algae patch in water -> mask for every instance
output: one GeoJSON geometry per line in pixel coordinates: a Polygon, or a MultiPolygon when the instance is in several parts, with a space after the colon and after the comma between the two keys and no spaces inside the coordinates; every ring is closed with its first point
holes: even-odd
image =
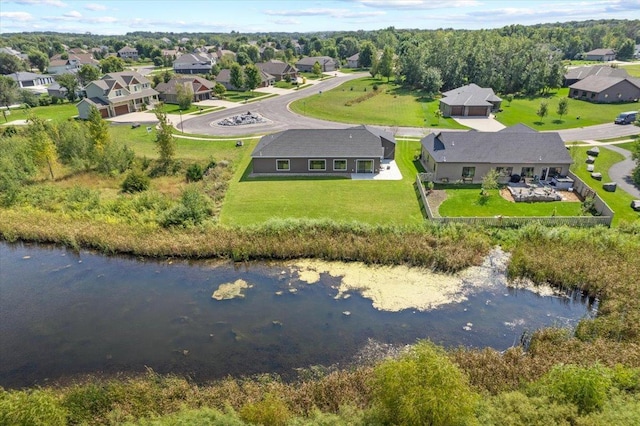
{"type": "Polygon", "coordinates": [[[252,285],[249,285],[246,281],[242,279],[238,279],[232,283],[225,283],[220,285],[217,290],[213,293],[212,298],[216,300],[227,300],[237,298],[245,298],[244,291],[246,289],[252,288],[252,285]]]}

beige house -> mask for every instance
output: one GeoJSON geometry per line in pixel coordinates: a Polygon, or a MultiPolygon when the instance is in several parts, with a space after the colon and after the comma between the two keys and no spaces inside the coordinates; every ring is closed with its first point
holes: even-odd
{"type": "Polygon", "coordinates": [[[187,87],[190,87],[193,94],[192,101],[195,102],[211,99],[212,97],[212,90],[216,84],[201,77],[195,76],[190,77],[186,76],[182,77],[174,77],[168,82],[158,84],[155,89],[159,92],[159,99],[166,103],[178,104],[177,89],[177,85],[183,85],[187,87]]]}
{"type": "Polygon", "coordinates": [[[524,125],[520,124],[495,132],[457,131],[432,133],[421,140],[421,162],[434,182],[457,182],[480,183],[485,175],[492,169],[496,169],[501,176],[500,183],[506,183],[515,175],[528,179],[538,178],[542,182],[557,176],[566,176],[573,161],[558,133],[554,132],[546,132],[540,133],[524,125]]]}
{"type": "Polygon", "coordinates": [[[585,100],[598,103],[630,102],[637,101],[640,97],[640,79],[631,77],[625,77],[605,76],[591,75],[569,86],[569,95],[571,98],[585,100]]]}
{"type": "Polygon", "coordinates": [[[442,93],[443,97],[440,101],[439,108],[444,117],[459,116],[483,116],[488,117],[491,112],[497,111],[500,107],[502,99],[495,95],[493,89],[489,88],[484,88],[472,83],[467,85],[442,93]]]}
{"type": "Polygon", "coordinates": [[[76,104],[80,119],[87,119],[92,106],[99,110],[103,118],[107,118],[147,109],[151,107],[158,102],[158,92],[152,88],[149,80],[137,72],[126,71],[107,74],[100,79],[90,82],[85,88],[86,97],[76,104]]]}
{"type": "Polygon", "coordinates": [[[615,60],[616,53],[613,49],[607,48],[602,48],[598,49],[595,49],[584,54],[584,60],[601,61],[611,61],[615,60]]]}

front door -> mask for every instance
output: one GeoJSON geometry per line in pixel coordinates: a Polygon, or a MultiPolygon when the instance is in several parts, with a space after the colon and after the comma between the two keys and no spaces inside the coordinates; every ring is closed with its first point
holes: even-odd
{"type": "Polygon", "coordinates": [[[359,173],[373,173],[374,171],[374,160],[357,160],[357,168],[356,172],[359,173]]]}

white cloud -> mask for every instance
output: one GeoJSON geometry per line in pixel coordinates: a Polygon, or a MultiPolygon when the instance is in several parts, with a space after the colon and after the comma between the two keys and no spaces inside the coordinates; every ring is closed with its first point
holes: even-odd
{"type": "Polygon", "coordinates": [[[391,10],[404,9],[412,10],[419,9],[430,9],[451,8],[470,7],[477,6],[481,3],[476,0],[358,0],[358,2],[364,6],[368,7],[384,9],[393,9],[391,10]]]}
{"type": "Polygon", "coordinates": [[[71,11],[64,14],[63,15],[64,17],[71,18],[78,18],[82,17],[82,14],[80,12],[76,11],[71,11]]]}
{"type": "Polygon", "coordinates": [[[364,12],[352,11],[348,9],[334,9],[319,8],[315,9],[287,10],[267,10],[263,13],[273,16],[293,16],[297,17],[308,16],[324,16],[334,18],[356,18],[380,16],[385,14],[385,11],[364,12]]]}
{"type": "Polygon", "coordinates": [[[84,21],[91,23],[113,23],[118,21],[118,19],[114,17],[106,16],[102,16],[104,17],[89,18],[85,18],[84,21]]]}
{"type": "Polygon", "coordinates": [[[103,11],[107,9],[107,7],[103,5],[99,4],[91,3],[84,6],[85,8],[86,9],[94,11],[103,11]]]}
{"type": "Polygon", "coordinates": [[[8,19],[13,21],[24,22],[33,20],[33,16],[30,14],[26,12],[0,12],[0,17],[3,18],[8,19]]]}
{"type": "Polygon", "coordinates": [[[63,2],[59,0],[13,0],[14,3],[26,5],[45,5],[59,7],[66,7],[67,5],[63,2]]]}
{"type": "Polygon", "coordinates": [[[287,18],[285,19],[279,19],[271,21],[272,22],[278,25],[288,26],[293,25],[297,25],[301,24],[301,21],[291,18],[287,18]]]}

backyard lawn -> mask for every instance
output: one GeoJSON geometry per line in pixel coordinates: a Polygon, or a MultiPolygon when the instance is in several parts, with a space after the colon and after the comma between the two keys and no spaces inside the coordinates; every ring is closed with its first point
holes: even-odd
{"type": "Polygon", "coordinates": [[[575,162],[572,171],[598,193],[598,194],[609,206],[615,213],[613,222],[614,226],[622,220],[631,221],[640,219],[640,213],[633,211],[630,207],[630,203],[634,198],[629,194],[619,188],[614,192],[606,192],[602,187],[602,183],[610,182],[611,180],[608,174],[609,168],[614,164],[623,160],[623,155],[600,146],[600,152],[594,164],[594,171],[602,173],[602,181],[598,181],[592,178],[586,168],[586,161],[588,147],[581,147],[574,150],[572,154],[575,162]]]}
{"type": "Polygon", "coordinates": [[[585,101],[572,99],[568,99],[568,113],[561,118],[556,112],[559,100],[568,96],[569,88],[561,88],[546,97],[535,97],[517,98],[510,104],[504,99],[502,103],[503,111],[496,114],[496,119],[506,126],[522,123],[536,130],[555,130],[611,123],[620,112],[639,109],[638,103],[595,104],[585,101]],[[536,113],[542,101],[546,101],[548,105],[548,115],[542,120],[536,113]]]}
{"type": "MultiPolygon", "coordinates": [[[[354,221],[375,224],[415,224],[424,221],[413,185],[417,171],[412,159],[419,149],[419,142],[397,141],[396,161],[403,175],[403,179],[399,181],[355,180],[340,178],[303,178],[299,177],[247,178],[250,165],[250,156],[245,157],[227,193],[221,214],[221,222],[226,224],[245,225],[262,223],[272,218],[309,218],[320,219],[324,218],[340,221],[354,221]]],[[[252,141],[246,149],[252,149],[256,142],[252,141]]]]}
{"type": "Polygon", "coordinates": [[[640,77],[640,63],[637,63],[637,64],[625,66],[621,67],[621,68],[627,70],[628,74],[634,77],[640,77]]]}
{"type": "MultiPolygon", "coordinates": [[[[25,120],[32,114],[45,120],[65,120],[78,115],[78,111],[74,103],[63,103],[49,106],[40,106],[26,109],[22,108],[16,109],[11,109],[11,115],[7,116],[8,124],[16,120],[25,120]]],[[[0,120],[4,120],[0,113],[0,120]]]]}
{"type": "Polygon", "coordinates": [[[444,128],[461,129],[467,129],[449,118],[436,119],[434,113],[438,108],[438,100],[427,101],[419,97],[416,91],[412,92],[399,86],[392,82],[388,83],[384,80],[365,77],[344,83],[332,90],[318,94],[293,102],[289,107],[296,113],[336,122],[393,126],[422,127],[429,128],[435,126],[444,128]],[[373,85],[378,85],[378,90],[374,92],[373,85]]]}
{"type": "Polygon", "coordinates": [[[482,202],[480,198],[480,185],[472,189],[464,188],[446,189],[447,199],[439,206],[439,214],[444,217],[488,217],[500,215],[505,216],[529,216],[536,217],[563,216],[579,216],[581,212],[581,202],[564,202],[560,201],[552,202],[519,203],[511,202],[503,198],[497,190],[492,190],[486,202],[482,202]]]}

